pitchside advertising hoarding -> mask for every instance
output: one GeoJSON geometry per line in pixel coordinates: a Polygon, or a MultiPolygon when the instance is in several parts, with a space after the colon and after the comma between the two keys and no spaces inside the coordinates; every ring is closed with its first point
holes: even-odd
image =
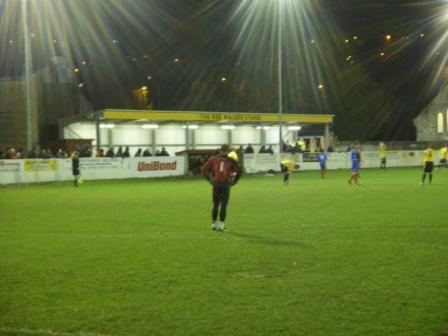
{"type": "MultiPolygon", "coordinates": [[[[86,180],[107,179],[144,178],[185,175],[187,164],[184,157],[170,156],[172,157],[110,158],[80,158],[80,168],[82,177],[86,180]]],[[[22,160],[0,160],[0,184],[11,184],[58,181],[65,181],[73,179],[72,172],[72,163],[70,159],[26,159],[22,160]]],[[[244,161],[246,172],[255,173],[272,170],[279,171],[279,154],[245,154],[244,161]]],[[[421,151],[390,151],[387,157],[388,167],[411,166],[419,166],[421,162],[421,151]]],[[[301,165],[300,170],[316,170],[320,169],[315,157],[315,152],[307,155],[296,155],[284,154],[281,159],[291,159],[296,161],[301,165]]],[[[328,153],[328,169],[350,169],[350,163],[348,152],[328,153]]],[[[362,167],[378,167],[380,158],[378,152],[362,152],[362,167]]],[[[438,153],[434,162],[438,162],[438,153]]]]}
{"type": "Polygon", "coordinates": [[[343,152],[329,152],[331,153],[327,153],[328,160],[326,161],[331,162],[343,162],[345,161],[347,157],[347,153],[343,152]]]}
{"type": "Polygon", "coordinates": [[[21,169],[21,161],[23,160],[0,160],[0,173],[3,172],[19,172],[21,169]]]}
{"type": "Polygon", "coordinates": [[[312,153],[310,153],[306,152],[302,154],[302,161],[305,162],[316,162],[318,161],[318,157],[319,153],[316,152],[312,153]]]}
{"type": "Polygon", "coordinates": [[[416,151],[402,151],[400,154],[400,161],[405,165],[415,164],[419,164],[421,161],[422,152],[416,151]]]}
{"type": "MultiPolygon", "coordinates": [[[[82,173],[84,171],[106,169],[104,170],[115,169],[119,169],[123,168],[125,159],[119,158],[80,158],[80,168],[82,173]]],[[[64,162],[66,170],[71,170],[72,166],[71,159],[65,159],[64,162]]]]}
{"type": "Polygon", "coordinates": [[[183,175],[185,171],[184,162],[184,157],[160,157],[158,158],[149,159],[141,158],[135,158],[131,161],[129,161],[129,170],[134,177],[153,177],[172,176],[176,176],[183,175]]]}
{"type": "MultiPolygon", "coordinates": [[[[88,179],[90,175],[96,177],[103,172],[104,176],[101,178],[117,178],[138,177],[143,176],[148,177],[155,176],[159,177],[163,176],[182,175],[184,174],[184,157],[151,157],[147,158],[141,157],[143,158],[80,158],[80,170],[83,177],[88,179]]],[[[66,171],[71,171],[72,167],[71,159],[66,159],[64,163],[66,171]]]]}
{"type": "MultiPolygon", "coordinates": [[[[183,175],[184,173],[184,157],[142,157],[140,158],[80,158],[80,168],[81,174],[85,179],[106,178],[121,178],[144,177],[157,177],[183,175]]],[[[65,160],[65,169],[71,171],[71,160],[65,160]]]]}
{"type": "MultiPolygon", "coordinates": [[[[156,177],[173,176],[184,175],[184,157],[142,157],[140,158],[80,158],[80,165],[81,175],[86,179],[92,179],[101,178],[105,179],[112,178],[156,177]]],[[[68,167],[71,171],[71,163],[69,159],[68,167]]]]}
{"type": "Polygon", "coordinates": [[[24,171],[26,172],[47,171],[56,171],[58,167],[58,160],[54,159],[34,159],[32,160],[24,160],[24,171]]]}
{"type": "MultiPolygon", "coordinates": [[[[153,157],[145,158],[80,158],[80,168],[82,177],[86,180],[107,179],[142,178],[173,176],[180,176],[185,174],[185,161],[184,157],[153,157]]],[[[0,184],[10,184],[44,182],[73,180],[71,159],[27,159],[23,160],[0,160],[0,184]]]]}
{"type": "Polygon", "coordinates": [[[261,171],[278,170],[280,159],[278,154],[244,154],[244,167],[247,173],[255,173],[261,171]]]}

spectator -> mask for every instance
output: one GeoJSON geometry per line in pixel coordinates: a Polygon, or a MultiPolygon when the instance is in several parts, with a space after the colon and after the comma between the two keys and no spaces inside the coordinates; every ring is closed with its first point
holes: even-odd
{"type": "Polygon", "coordinates": [[[56,154],[56,157],[59,158],[67,158],[68,156],[67,152],[62,149],[59,149],[56,154]]]}
{"type": "Polygon", "coordinates": [[[28,156],[28,158],[38,158],[39,155],[38,150],[35,146],[29,153],[28,156]]]}
{"type": "Polygon", "coordinates": [[[272,146],[273,145],[268,145],[270,146],[266,149],[266,153],[274,154],[274,152],[272,146]]]}
{"type": "Polygon", "coordinates": [[[96,157],[100,157],[98,158],[104,157],[104,149],[100,148],[101,149],[97,149],[96,153],[96,157]]]}
{"type": "Polygon", "coordinates": [[[16,159],[17,157],[15,148],[8,148],[6,152],[5,159],[16,159]]]}
{"type": "Polygon", "coordinates": [[[40,156],[40,158],[44,159],[48,159],[49,157],[46,149],[44,149],[46,148],[42,149],[40,156]]]}
{"type": "Polygon", "coordinates": [[[55,156],[52,152],[50,148],[47,148],[47,157],[50,158],[54,158],[55,156]]]}
{"type": "Polygon", "coordinates": [[[253,154],[254,152],[254,150],[252,146],[250,145],[252,144],[248,144],[244,151],[244,153],[249,154],[253,154]]]}
{"type": "Polygon", "coordinates": [[[125,150],[122,155],[123,158],[127,158],[130,157],[129,147],[126,147],[125,150]]]}
{"type": "Polygon", "coordinates": [[[301,153],[305,152],[306,150],[306,144],[304,140],[303,139],[300,139],[297,141],[297,145],[301,153]]]}
{"type": "Polygon", "coordinates": [[[123,157],[123,151],[122,146],[120,146],[116,154],[116,157],[123,157]]]}
{"type": "Polygon", "coordinates": [[[136,153],[135,153],[134,157],[141,157],[142,155],[142,149],[140,148],[139,147],[136,153]]]}
{"type": "Polygon", "coordinates": [[[300,152],[300,149],[296,142],[291,142],[290,148],[290,152],[294,155],[299,152],[300,152]]]}
{"type": "Polygon", "coordinates": [[[145,149],[143,153],[143,157],[151,157],[152,155],[152,154],[149,148],[145,149]]]}
{"type": "Polygon", "coordinates": [[[89,146],[85,146],[79,155],[79,157],[91,157],[92,155],[92,151],[90,147],[89,146]]]}
{"type": "Polygon", "coordinates": [[[110,158],[114,158],[115,156],[114,150],[112,146],[111,148],[107,149],[109,150],[107,151],[105,156],[110,158]]]}
{"type": "Polygon", "coordinates": [[[265,145],[262,145],[259,150],[259,153],[267,153],[267,150],[265,145]]]}
{"type": "Polygon", "coordinates": [[[162,149],[160,153],[160,156],[170,156],[170,154],[166,151],[165,147],[162,147],[162,149]]]}
{"type": "Polygon", "coordinates": [[[16,158],[19,159],[23,158],[24,157],[23,152],[23,148],[19,148],[16,153],[16,158]]]}

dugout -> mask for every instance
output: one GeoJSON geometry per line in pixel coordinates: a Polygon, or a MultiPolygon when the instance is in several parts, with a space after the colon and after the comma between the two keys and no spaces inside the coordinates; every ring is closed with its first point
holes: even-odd
{"type": "Polygon", "coordinates": [[[204,163],[212,156],[219,153],[218,147],[214,149],[196,149],[184,150],[179,152],[175,152],[176,156],[184,156],[186,164],[185,165],[185,174],[192,175],[201,175],[201,168],[204,163]]]}
{"type": "MultiPolygon", "coordinates": [[[[243,145],[251,144],[257,152],[262,145],[272,145],[275,152],[279,152],[280,119],[278,113],[239,113],[195,111],[165,111],[105,109],[74,117],[60,119],[59,124],[59,135],[61,139],[93,139],[93,146],[104,149],[121,146],[129,146],[132,155],[139,149],[149,148],[153,154],[164,146],[170,155],[187,150],[206,150],[215,149],[224,143],[236,147],[243,145]]],[[[300,114],[281,114],[283,139],[287,142],[294,142],[300,137],[300,133],[310,126],[320,125],[322,132],[319,136],[323,145],[327,147],[331,140],[330,127],[333,121],[334,115],[300,114]]]]}

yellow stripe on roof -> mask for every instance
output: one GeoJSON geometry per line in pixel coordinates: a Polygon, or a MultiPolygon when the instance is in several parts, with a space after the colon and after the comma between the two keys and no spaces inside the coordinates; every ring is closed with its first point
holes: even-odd
{"type": "MultiPolygon", "coordinates": [[[[187,121],[208,122],[222,122],[243,123],[247,122],[272,123],[279,123],[279,115],[272,113],[241,113],[219,112],[207,112],[153,111],[119,110],[108,109],[103,111],[103,118],[109,120],[141,120],[189,122],[187,121]]],[[[299,114],[282,114],[282,121],[285,123],[306,123],[327,124],[332,122],[334,115],[299,114]]]]}

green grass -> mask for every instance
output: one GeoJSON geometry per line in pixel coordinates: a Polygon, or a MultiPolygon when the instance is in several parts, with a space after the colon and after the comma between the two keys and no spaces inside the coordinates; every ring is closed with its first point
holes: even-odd
{"type": "Polygon", "coordinates": [[[447,207],[448,171],[436,170],[432,185],[419,186],[420,169],[407,169],[391,169],[384,173],[374,170],[363,170],[359,186],[347,185],[348,171],[329,171],[327,179],[320,179],[317,172],[301,172],[294,175],[289,186],[282,186],[280,175],[272,177],[244,177],[232,191],[227,220],[228,232],[223,233],[210,231],[211,187],[203,179],[158,179],[115,181],[87,181],[78,189],[70,183],[18,186],[0,188],[0,335],[11,335],[204,335],[404,336],[415,335],[448,335],[448,224],[447,207]]]}

